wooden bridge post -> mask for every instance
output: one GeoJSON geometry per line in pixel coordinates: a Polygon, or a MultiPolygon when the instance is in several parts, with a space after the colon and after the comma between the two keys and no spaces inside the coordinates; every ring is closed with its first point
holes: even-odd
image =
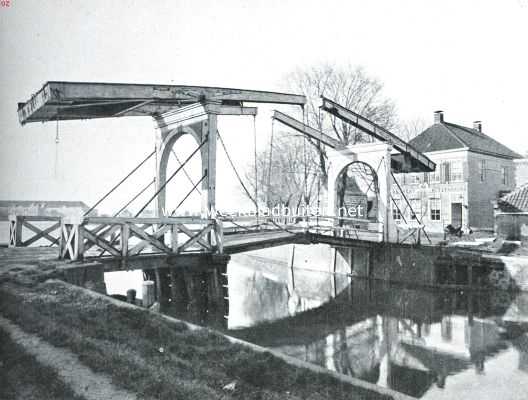
{"type": "Polygon", "coordinates": [[[223,224],[221,220],[215,219],[214,222],[215,225],[214,230],[216,242],[216,249],[218,253],[223,254],[223,237],[224,239],[223,230],[223,224]]]}
{"type": "Polygon", "coordinates": [[[128,256],[128,243],[130,235],[130,227],[126,222],[121,224],[121,255],[124,260],[126,260],[128,256]]]}
{"type": "Polygon", "coordinates": [[[62,218],[61,223],[60,232],[59,259],[68,259],[74,261],[80,260],[83,258],[84,248],[84,240],[82,230],[82,218],[62,218]]]}
{"type": "Polygon", "coordinates": [[[178,237],[179,229],[177,224],[173,224],[171,227],[171,245],[170,247],[173,253],[178,253],[178,237]]]}
{"type": "Polygon", "coordinates": [[[8,215],[9,223],[9,240],[8,247],[20,247],[22,243],[22,229],[23,225],[22,220],[23,216],[17,216],[13,214],[8,215]]]}
{"type": "Polygon", "coordinates": [[[203,162],[203,173],[206,177],[202,186],[202,218],[207,219],[212,218],[216,218],[216,162],[217,128],[217,115],[212,113],[207,113],[207,120],[202,122],[202,137],[206,136],[207,140],[206,149],[202,152],[203,162]]]}

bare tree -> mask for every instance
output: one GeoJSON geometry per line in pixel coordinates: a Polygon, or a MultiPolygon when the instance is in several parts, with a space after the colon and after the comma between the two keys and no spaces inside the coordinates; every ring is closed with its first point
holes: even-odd
{"type": "MultiPolygon", "coordinates": [[[[337,138],[341,142],[346,145],[361,142],[370,141],[370,138],[352,126],[332,116],[325,115],[319,110],[320,96],[323,95],[360,114],[388,129],[393,129],[396,124],[396,115],[394,102],[382,94],[383,85],[380,81],[366,74],[363,68],[350,66],[338,67],[327,64],[323,64],[308,68],[298,69],[286,76],[285,85],[291,91],[304,94],[307,98],[307,103],[304,113],[305,120],[309,125],[337,138]]],[[[327,186],[327,155],[323,144],[313,139],[309,139],[316,152],[324,186],[327,186]]]]}
{"type": "Polygon", "coordinates": [[[257,183],[258,191],[258,204],[265,204],[270,208],[277,206],[284,206],[298,212],[301,205],[313,205],[319,191],[320,179],[319,167],[317,163],[317,153],[304,137],[289,133],[277,133],[270,147],[257,153],[257,179],[255,179],[255,168],[249,168],[246,177],[253,194],[257,183]]]}
{"type": "Polygon", "coordinates": [[[396,129],[395,132],[400,138],[408,142],[421,133],[429,126],[426,120],[422,118],[412,118],[414,119],[407,120],[400,123],[396,129]]]}

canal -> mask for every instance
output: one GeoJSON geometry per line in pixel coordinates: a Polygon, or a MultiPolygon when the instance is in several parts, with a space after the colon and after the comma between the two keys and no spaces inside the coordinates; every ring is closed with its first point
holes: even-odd
{"type": "MultiPolygon", "coordinates": [[[[525,399],[528,392],[528,293],[494,290],[470,290],[458,288],[425,288],[414,285],[390,284],[384,281],[355,277],[344,267],[337,268],[328,258],[329,248],[322,246],[299,246],[270,249],[234,256],[228,266],[229,308],[227,317],[225,308],[192,294],[201,292],[184,287],[186,301],[172,289],[161,301],[161,312],[224,331],[230,335],[276,350],[305,361],[422,399],[510,399],[525,399]]],[[[126,276],[120,273],[106,278],[109,293],[125,292],[128,288],[140,285],[141,274],[126,276]]]]}

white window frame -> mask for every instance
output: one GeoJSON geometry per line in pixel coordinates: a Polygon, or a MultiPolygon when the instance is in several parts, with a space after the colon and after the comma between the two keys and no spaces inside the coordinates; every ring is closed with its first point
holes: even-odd
{"type": "Polygon", "coordinates": [[[430,209],[429,216],[431,221],[441,221],[442,212],[441,211],[441,198],[430,198],[429,201],[429,211],[430,209]]]}
{"type": "Polygon", "coordinates": [[[481,182],[485,182],[486,178],[486,172],[485,174],[486,168],[486,160],[482,160],[482,158],[479,162],[480,181],[481,182]]]}
{"type": "Polygon", "coordinates": [[[463,172],[464,168],[463,167],[463,163],[460,161],[453,161],[450,168],[451,180],[453,182],[459,182],[463,181],[463,172]]]}

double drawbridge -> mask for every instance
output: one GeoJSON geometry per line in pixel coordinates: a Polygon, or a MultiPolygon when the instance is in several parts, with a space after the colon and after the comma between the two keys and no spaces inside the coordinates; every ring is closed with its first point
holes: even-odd
{"type": "Polygon", "coordinates": [[[382,127],[323,96],[320,109],[332,118],[341,120],[373,138],[372,143],[347,145],[307,124],[304,115],[306,97],[295,94],[211,87],[65,82],[48,82],[28,102],[19,104],[18,112],[20,123],[123,117],[146,116],[154,119],[156,126],[156,148],[81,216],[76,218],[10,215],[10,247],[22,247],[45,241],[51,246],[58,246],[59,258],[73,261],[96,259],[105,263],[109,270],[155,268],[162,264],[194,266],[227,262],[230,254],[290,243],[325,243],[335,246],[367,246],[374,242],[420,242],[422,234],[428,239],[423,225],[394,178],[395,173],[435,171],[435,164],[407,143],[382,127]],[[292,218],[259,215],[258,183],[251,192],[242,178],[218,129],[218,119],[225,115],[256,118],[258,107],[245,105],[274,104],[301,107],[302,120],[280,111],[273,112],[273,120],[327,147],[328,160],[328,203],[326,213],[292,218]],[[223,215],[216,207],[218,141],[241,185],[256,209],[255,216],[237,217],[223,215]],[[343,216],[340,212],[344,205],[338,194],[344,171],[351,166],[357,175],[356,180],[367,184],[367,191],[373,194],[366,202],[369,214],[362,217],[343,216]],[[156,175],[111,216],[94,216],[96,208],[153,159],[156,165],[156,175]],[[200,156],[200,176],[187,178],[194,184],[178,204],[167,204],[167,186],[177,175],[188,174],[185,168],[189,161],[200,156]],[[168,172],[169,158],[177,141],[184,136],[191,136],[197,145],[186,159],[178,161],[178,168],[168,172]],[[399,207],[392,193],[395,189],[401,192],[412,219],[404,230],[393,220],[393,208],[399,207]],[[201,214],[197,216],[182,216],[177,212],[191,194],[198,192],[201,198],[201,214]],[[153,192],[133,216],[125,217],[123,212],[143,198],[148,191],[153,192]],[[156,215],[145,217],[145,211],[154,208],[156,215]]]}

